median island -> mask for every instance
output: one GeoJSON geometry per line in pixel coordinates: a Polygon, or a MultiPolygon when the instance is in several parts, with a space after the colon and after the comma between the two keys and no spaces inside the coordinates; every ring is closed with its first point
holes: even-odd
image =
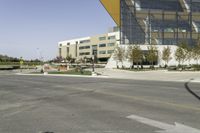
{"type": "Polygon", "coordinates": [[[83,71],[69,70],[67,71],[60,71],[48,72],[48,74],[60,74],[73,75],[88,75],[86,76],[92,75],[92,72],[90,71],[83,70],[83,71]]]}

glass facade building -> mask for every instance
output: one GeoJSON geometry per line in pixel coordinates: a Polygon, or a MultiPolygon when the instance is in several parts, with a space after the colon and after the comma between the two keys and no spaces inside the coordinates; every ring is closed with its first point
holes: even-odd
{"type": "Polygon", "coordinates": [[[142,45],[147,44],[170,45],[176,45],[181,42],[185,42],[191,45],[195,45],[195,44],[200,38],[200,0],[100,0],[103,5],[108,12],[120,28],[120,38],[121,44],[138,44],[142,45]]]}

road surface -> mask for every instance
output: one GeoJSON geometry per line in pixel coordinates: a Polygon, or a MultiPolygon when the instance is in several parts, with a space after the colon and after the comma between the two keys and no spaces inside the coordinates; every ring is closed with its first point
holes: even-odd
{"type": "MultiPolygon", "coordinates": [[[[0,133],[40,133],[48,131],[54,133],[153,133],[164,130],[156,126],[148,125],[148,121],[159,122],[174,128],[174,122],[188,126],[197,130],[198,132],[200,129],[200,101],[186,90],[184,82],[168,82],[152,81],[112,79],[82,78],[35,76],[21,76],[17,75],[1,74],[0,77],[0,133]],[[138,119],[129,119],[133,117],[138,119]],[[147,120],[147,123],[141,120],[147,120]]],[[[200,83],[190,83],[187,85],[196,91],[200,88],[200,83]]]]}

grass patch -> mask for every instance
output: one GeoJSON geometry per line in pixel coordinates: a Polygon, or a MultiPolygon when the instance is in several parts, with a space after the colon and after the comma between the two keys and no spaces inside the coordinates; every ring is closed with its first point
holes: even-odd
{"type": "Polygon", "coordinates": [[[59,72],[49,72],[49,74],[62,74],[75,75],[92,75],[91,71],[85,71],[79,72],[81,71],[69,70],[71,71],[67,71],[61,72],[63,71],[59,72]]]}
{"type": "Polygon", "coordinates": [[[0,70],[8,70],[19,69],[20,67],[21,66],[11,65],[0,65],[0,70]]]}

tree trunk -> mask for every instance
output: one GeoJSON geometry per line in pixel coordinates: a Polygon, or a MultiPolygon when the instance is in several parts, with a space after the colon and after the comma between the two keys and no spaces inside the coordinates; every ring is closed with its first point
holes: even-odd
{"type": "Polygon", "coordinates": [[[132,69],[134,69],[134,61],[132,61],[132,69]]]}
{"type": "Polygon", "coordinates": [[[117,60],[116,63],[117,69],[119,69],[118,62],[117,60]]]}
{"type": "MultiPolygon", "coordinates": [[[[178,68],[179,70],[181,67],[181,61],[179,61],[178,68]]],[[[180,71],[181,71],[181,70],[180,69],[180,71]]]]}
{"type": "Polygon", "coordinates": [[[141,61],[140,63],[141,67],[141,69],[143,69],[143,65],[141,61]]]}
{"type": "Polygon", "coordinates": [[[139,63],[137,61],[137,70],[139,70],[139,63]]]}
{"type": "Polygon", "coordinates": [[[122,66],[122,70],[123,68],[124,70],[123,61],[121,61],[122,66]]]}

